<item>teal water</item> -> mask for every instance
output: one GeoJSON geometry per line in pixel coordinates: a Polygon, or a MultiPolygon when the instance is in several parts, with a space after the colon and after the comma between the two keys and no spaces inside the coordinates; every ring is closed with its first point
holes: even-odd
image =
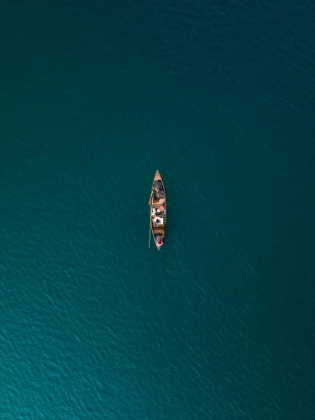
{"type": "Polygon", "coordinates": [[[54,2],[16,1],[1,5],[0,129],[1,223],[0,268],[1,327],[0,342],[0,418],[5,420],[30,419],[157,419],[173,420],[277,419],[315,419],[315,347],[314,192],[315,8],[311,1],[262,2],[234,1],[211,3],[204,1],[90,2],[67,0],[54,2]],[[165,243],[160,252],[148,247],[148,199],[155,169],[162,173],[168,196],[168,222],[165,243]]]}

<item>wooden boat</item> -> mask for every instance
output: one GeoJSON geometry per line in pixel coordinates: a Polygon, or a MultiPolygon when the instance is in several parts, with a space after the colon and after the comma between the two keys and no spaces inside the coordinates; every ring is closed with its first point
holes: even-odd
{"type": "Polygon", "coordinates": [[[154,176],[149,202],[150,210],[150,220],[149,245],[150,247],[150,242],[151,232],[154,239],[155,244],[158,250],[160,249],[163,244],[164,239],[165,235],[166,215],[166,195],[164,185],[160,174],[158,170],[157,170],[154,176]]]}

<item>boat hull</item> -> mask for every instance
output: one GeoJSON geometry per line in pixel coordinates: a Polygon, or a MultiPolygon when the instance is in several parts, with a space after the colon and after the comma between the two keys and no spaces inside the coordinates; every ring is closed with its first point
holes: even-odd
{"type": "Polygon", "coordinates": [[[164,242],[165,235],[166,217],[166,194],[164,184],[161,176],[158,170],[154,176],[149,202],[150,210],[150,226],[152,235],[157,249],[159,250],[162,246],[164,242]]]}

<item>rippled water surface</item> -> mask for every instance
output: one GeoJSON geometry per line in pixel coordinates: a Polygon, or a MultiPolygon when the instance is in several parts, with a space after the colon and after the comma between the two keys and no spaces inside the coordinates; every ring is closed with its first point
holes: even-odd
{"type": "Polygon", "coordinates": [[[64,0],[55,2],[13,1],[1,6],[0,129],[0,205],[1,227],[0,260],[1,333],[0,338],[0,417],[7,420],[30,419],[192,420],[315,419],[315,377],[314,194],[315,8],[311,1],[186,1],[105,2],[64,0]],[[165,243],[160,252],[148,247],[149,212],[147,204],[155,169],[161,171],[168,196],[168,223],[165,243]]]}

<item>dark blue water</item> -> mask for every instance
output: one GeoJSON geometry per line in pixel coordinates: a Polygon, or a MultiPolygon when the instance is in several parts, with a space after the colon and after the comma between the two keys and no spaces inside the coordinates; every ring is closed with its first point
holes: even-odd
{"type": "Polygon", "coordinates": [[[1,328],[0,341],[0,419],[111,419],[138,420],[315,419],[315,314],[314,215],[315,7],[311,1],[234,1],[210,3],[206,1],[87,2],[69,0],[53,2],[16,1],[1,5],[0,72],[0,212],[1,222],[0,267],[1,328]],[[155,169],[162,173],[168,196],[168,221],[165,244],[160,252],[148,244],[149,213],[147,204],[155,169]]]}

